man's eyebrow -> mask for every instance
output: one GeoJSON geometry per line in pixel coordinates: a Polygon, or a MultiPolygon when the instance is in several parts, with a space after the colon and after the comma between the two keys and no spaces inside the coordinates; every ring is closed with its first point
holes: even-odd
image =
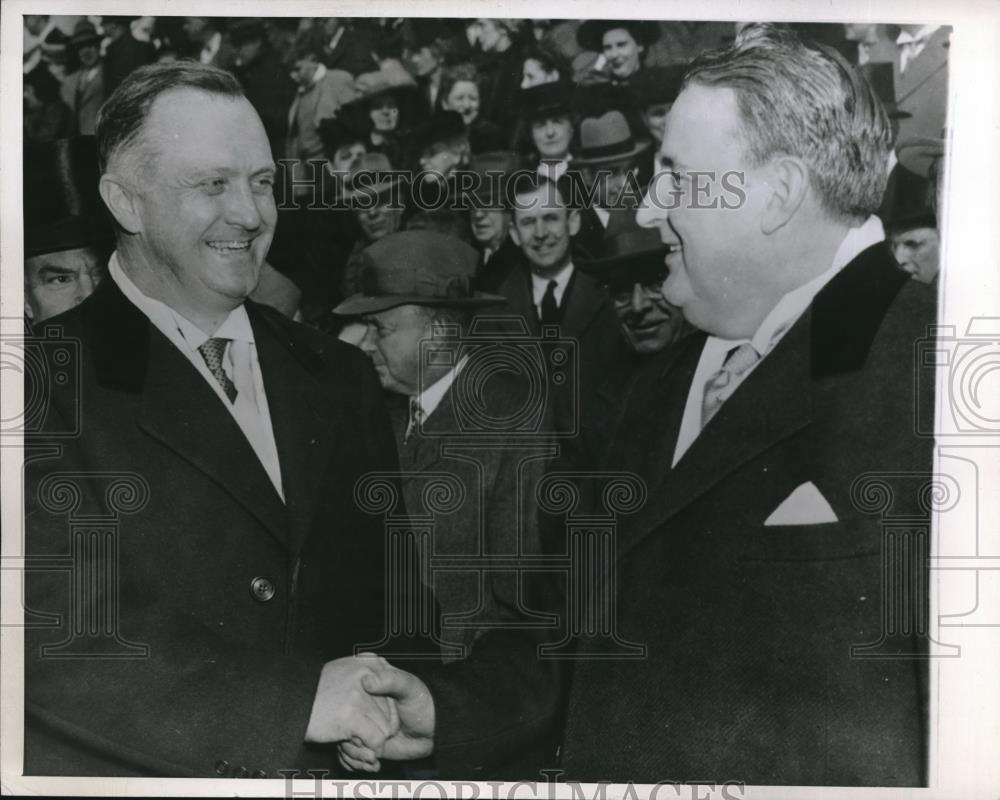
{"type": "Polygon", "coordinates": [[[73,269],[53,264],[46,264],[41,266],[38,270],[39,274],[50,275],[54,274],[63,275],[69,275],[76,274],[77,271],[73,269]]]}

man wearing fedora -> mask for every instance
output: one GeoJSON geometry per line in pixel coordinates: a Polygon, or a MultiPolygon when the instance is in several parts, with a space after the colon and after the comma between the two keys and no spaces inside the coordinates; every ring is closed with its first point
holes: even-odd
{"type": "Polygon", "coordinates": [[[944,138],[914,137],[900,142],[897,147],[900,163],[897,170],[914,176],[919,182],[913,191],[896,194],[887,222],[887,231],[892,242],[894,256],[902,268],[916,280],[930,284],[936,280],[940,267],[940,235],[939,231],[941,166],[944,155],[944,138]]]}
{"type": "Polygon", "coordinates": [[[582,199],[580,246],[592,258],[599,256],[605,240],[604,233],[608,226],[612,213],[617,210],[634,212],[641,200],[643,187],[639,183],[639,158],[650,149],[649,139],[635,139],[626,116],[622,111],[613,108],[597,115],[583,118],[580,125],[580,141],[570,177],[582,199]]]}
{"type": "Polygon", "coordinates": [[[105,99],[104,77],[100,51],[101,37],[91,23],[82,19],[76,26],[68,44],[74,50],[80,63],[79,69],[68,75],[63,81],[61,89],[62,98],[73,114],[74,126],[74,133],[80,135],[94,135],[96,128],[97,114],[105,99]]]}
{"type": "MultiPolygon", "coordinates": [[[[360,318],[367,328],[359,347],[372,359],[384,389],[404,399],[394,420],[406,506],[409,514],[427,514],[427,475],[445,476],[455,482],[463,500],[459,507],[436,518],[429,556],[480,556],[484,559],[538,554],[539,543],[534,491],[550,452],[545,419],[540,414],[535,434],[520,444],[511,443],[510,421],[519,419],[534,397],[528,376],[507,370],[502,348],[493,337],[479,337],[472,323],[475,312],[503,306],[505,298],[476,291],[473,282],[478,255],[475,249],[453,237],[429,231],[405,231],[385,237],[365,250],[360,292],[335,307],[335,313],[360,318]]],[[[517,620],[520,605],[516,571],[470,569],[434,571],[432,584],[442,615],[445,661],[461,659],[485,631],[517,620]]]]}

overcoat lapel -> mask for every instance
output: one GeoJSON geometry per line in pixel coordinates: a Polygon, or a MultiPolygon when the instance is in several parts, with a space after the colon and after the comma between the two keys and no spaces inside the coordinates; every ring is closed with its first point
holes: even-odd
{"type": "Polygon", "coordinates": [[[604,303],[604,297],[594,281],[588,276],[580,273],[575,267],[563,299],[564,314],[561,329],[562,335],[568,337],[579,337],[587,328],[604,303]]]}
{"type": "Polygon", "coordinates": [[[258,311],[252,303],[246,303],[254,333],[281,470],[288,524],[290,550],[294,553],[300,549],[312,524],[322,494],[336,477],[332,469],[337,442],[344,439],[338,432],[339,422],[333,418],[328,388],[324,389],[316,375],[323,369],[323,362],[305,341],[297,337],[292,330],[276,324],[258,311]]]}

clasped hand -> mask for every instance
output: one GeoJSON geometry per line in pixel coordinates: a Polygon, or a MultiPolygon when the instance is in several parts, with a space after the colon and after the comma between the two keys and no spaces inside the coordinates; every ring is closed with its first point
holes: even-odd
{"type": "Polygon", "coordinates": [[[380,770],[380,759],[407,760],[428,756],[433,751],[434,709],[432,696],[424,683],[414,675],[395,668],[379,655],[367,653],[327,662],[322,671],[305,737],[307,743],[338,744],[338,759],[349,770],[373,772],[380,770]]]}

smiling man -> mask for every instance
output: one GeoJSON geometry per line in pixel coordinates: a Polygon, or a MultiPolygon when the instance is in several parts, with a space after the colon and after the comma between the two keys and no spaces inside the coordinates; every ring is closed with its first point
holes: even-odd
{"type": "MultiPolygon", "coordinates": [[[[669,248],[662,294],[701,330],[651,359],[631,383],[602,470],[637,472],[649,493],[644,508],[618,521],[613,592],[621,622],[613,643],[580,636],[569,686],[560,763],[566,780],[738,782],[759,785],[918,786],[927,785],[927,646],[927,559],[903,557],[927,549],[933,440],[915,435],[933,422],[913,419],[913,409],[933,409],[933,397],[914,398],[913,350],[934,320],[934,292],[896,267],[875,213],[885,187],[890,122],[868,83],[838,55],[768,25],[750,25],[732,48],[706,53],[692,62],[666,124],[660,159],[667,166],[638,216],[669,248]],[[743,174],[743,204],[725,209],[723,176],[743,174]],[[620,641],[643,643],[644,657],[626,661],[613,657],[620,641]],[[880,513],[890,507],[908,526],[888,537],[880,513]],[[706,198],[692,191],[695,170],[716,175],[706,198]]],[[[511,727],[544,718],[558,689],[531,647],[492,655],[487,634],[473,648],[473,668],[419,678],[391,668],[364,682],[367,691],[397,699],[400,733],[369,751],[346,742],[341,749],[358,769],[374,769],[378,757],[410,757],[436,750],[438,769],[487,764],[513,746],[511,727]]]]}
{"type": "Polygon", "coordinates": [[[214,67],[179,61],[140,69],[126,79],[103,107],[98,126],[102,197],[117,223],[117,246],[106,278],[83,304],[48,321],[47,327],[80,344],[73,381],[53,381],[46,393],[47,423],[40,440],[75,418],[77,435],[26,469],[27,552],[35,555],[74,552],[67,513],[123,519],[110,556],[88,548],[75,550],[78,575],[100,574],[108,580],[71,598],[64,573],[33,572],[27,577],[26,603],[69,620],[109,619],[111,628],[35,628],[27,641],[25,771],[30,774],[262,777],[289,766],[333,767],[330,751],[305,749],[305,740],[343,735],[342,720],[365,714],[349,702],[364,666],[349,658],[357,646],[384,640],[384,542],[381,524],[354,504],[353,485],[366,472],[398,469],[391,430],[372,367],[359,351],[311,331],[247,299],[257,285],[274,230],[273,163],[263,125],[233,76],[214,67]],[[73,507],[59,503],[56,488],[69,484],[73,507]],[[50,649],[80,658],[47,658],[50,649]]]}

